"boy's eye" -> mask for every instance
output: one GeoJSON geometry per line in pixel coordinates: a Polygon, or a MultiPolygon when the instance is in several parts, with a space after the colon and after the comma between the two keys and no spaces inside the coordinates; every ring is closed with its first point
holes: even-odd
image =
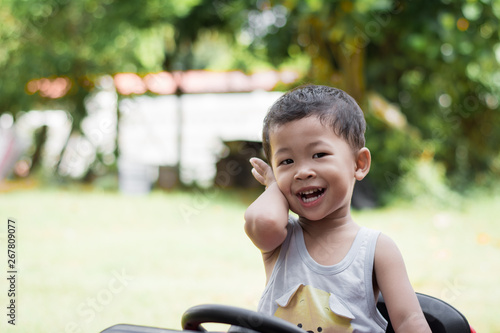
{"type": "Polygon", "coordinates": [[[327,155],[326,153],[317,153],[313,155],[313,158],[319,158],[323,157],[327,155]]]}
{"type": "Polygon", "coordinates": [[[282,161],[281,160],[280,165],[287,165],[293,163],[293,160],[291,159],[286,159],[282,161]]]}

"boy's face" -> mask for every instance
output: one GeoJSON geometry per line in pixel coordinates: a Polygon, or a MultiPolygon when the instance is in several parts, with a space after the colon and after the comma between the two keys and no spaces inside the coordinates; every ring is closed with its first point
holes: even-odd
{"type": "Polygon", "coordinates": [[[331,128],[323,125],[316,116],[311,116],[274,127],[270,130],[271,163],[278,186],[288,201],[291,210],[303,218],[314,221],[331,218],[345,217],[349,211],[351,198],[357,170],[356,155],[346,141],[335,134],[331,128]]]}

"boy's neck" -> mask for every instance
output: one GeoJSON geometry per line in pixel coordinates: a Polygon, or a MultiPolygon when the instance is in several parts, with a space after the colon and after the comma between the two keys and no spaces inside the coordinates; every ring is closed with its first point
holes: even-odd
{"type": "Polygon", "coordinates": [[[303,230],[305,230],[310,233],[313,233],[318,235],[349,229],[352,227],[358,228],[357,224],[353,220],[349,210],[345,215],[332,218],[326,218],[319,220],[315,221],[311,221],[306,219],[302,217],[299,217],[299,222],[303,230]]]}
{"type": "Polygon", "coordinates": [[[353,220],[350,214],[343,216],[333,220],[327,220],[309,221],[305,219],[298,219],[303,231],[304,243],[309,254],[314,261],[320,265],[329,266],[340,263],[344,259],[352,245],[357,234],[360,228],[353,220]]]}

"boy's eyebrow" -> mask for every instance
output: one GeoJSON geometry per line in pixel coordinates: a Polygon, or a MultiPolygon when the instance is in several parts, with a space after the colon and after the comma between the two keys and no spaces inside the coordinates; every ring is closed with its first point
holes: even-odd
{"type": "Polygon", "coordinates": [[[327,143],[323,140],[319,139],[319,140],[312,142],[308,144],[307,145],[308,148],[317,146],[319,145],[327,143]]]}
{"type": "Polygon", "coordinates": [[[275,151],[273,155],[281,154],[282,153],[286,153],[290,151],[291,149],[287,147],[282,147],[275,151]]]}
{"type": "MultiPolygon", "coordinates": [[[[312,148],[319,145],[328,143],[325,141],[320,139],[318,140],[317,140],[307,144],[306,147],[308,148],[312,148]]],[[[292,149],[288,147],[281,147],[275,151],[273,155],[277,155],[283,153],[288,153],[292,149]]]]}

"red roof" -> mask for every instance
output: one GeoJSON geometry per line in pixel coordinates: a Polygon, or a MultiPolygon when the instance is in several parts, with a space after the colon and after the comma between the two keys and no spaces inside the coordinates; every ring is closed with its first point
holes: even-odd
{"type": "Polygon", "coordinates": [[[166,72],[152,73],[148,74],[142,78],[136,74],[132,73],[119,73],[114,76],[114,80],[118,93],[123,95],[138,94],[143,94],[148,91],[154,93],[162,95],[175,93],[178,83],[183,93],[215,93],[244,92],[258,90],[272,90],[278,82],[291,83],[298,79],[298,73],[290,71],[270,71],[260,72],[250,75],[246,75],[240,71],[220,72],[197,70],[190,70],[185,72],[166,72]]]}
{"type": "MultiPolygon", "coordinates": [[[[134,73],[119,73],[114,76],[114,82],[118,93],[122,95],[143,94],[149,91],[156,94],[162,95],[175,94],[178,83],[183,93],[214,93],[247,92],[257,90],[263,90],[270,91],[280,82],[287,84],[292,83],[299,78],[298,73],[291,71],[264,71],[255,73],[251,75],[247,75],[240,71],[219,72],[202,70],[190,70],[183,72],[168,72],[150,73],[142,77],[134,73]]],[[[28,82],[26,86],[26,92],[30,94],[38,93],[43,97],[55,99],[62,97],[69,91],[73,83],[68,77],[55,77],[49,78],[34,79],[28,82]]]]}
{"type": "Polygon", "coordinates": [[[45,97],[55,99],[62,97],[70,90],[72,84],[70,79],[66,77],[57,77],[53,78],[48,78],[34,79],[29,81],[26,85],[26,92],[31,95],[38,92],[42,97],[45,97]]]}

